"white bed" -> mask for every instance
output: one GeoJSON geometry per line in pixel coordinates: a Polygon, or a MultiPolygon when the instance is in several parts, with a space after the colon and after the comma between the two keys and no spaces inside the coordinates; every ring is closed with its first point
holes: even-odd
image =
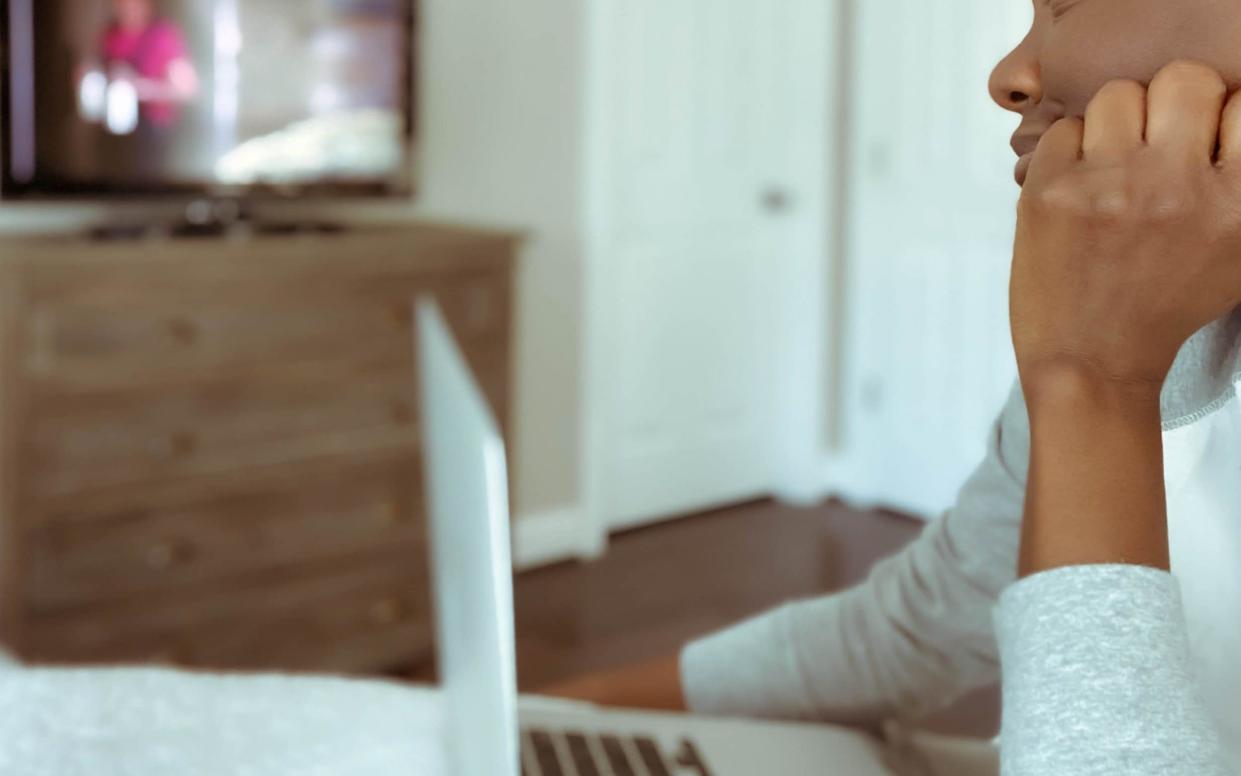
{"type": "Polygon", "coordinates": [[[0,669],[0,773],[27,776],[150,776],[157,773],[184,776],[404,776],[437,776],[442,773],[439,696],[434,690],[374,681],[268,675],[211,675],[152,669],[26,669],[10,663],[0,669]]]}

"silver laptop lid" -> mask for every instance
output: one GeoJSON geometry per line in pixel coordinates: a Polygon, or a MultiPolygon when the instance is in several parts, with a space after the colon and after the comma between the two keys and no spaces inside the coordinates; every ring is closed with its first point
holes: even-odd
{"type": "Polygon", "coordinates": [[[446,745],[453,776],[516,776],[519,772],[515,654],[506,462],[502,439],[492,415],[435,302],[428,297],[415,300],[426,479],[429,504],[432,566],[437,622],[437,648],[445,703],[446,745]]]}

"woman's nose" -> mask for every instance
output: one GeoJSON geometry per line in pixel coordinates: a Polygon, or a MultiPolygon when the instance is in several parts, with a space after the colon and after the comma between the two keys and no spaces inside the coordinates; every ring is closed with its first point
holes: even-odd
{"type": "Polygon", "coordinates": [[[997,65],[991,76],[989,88],[993,100],[1004,109],[1014,112],[1021,113],[1042,101],[1043,91],[1040,69],[1028,38],[997,65]]]}

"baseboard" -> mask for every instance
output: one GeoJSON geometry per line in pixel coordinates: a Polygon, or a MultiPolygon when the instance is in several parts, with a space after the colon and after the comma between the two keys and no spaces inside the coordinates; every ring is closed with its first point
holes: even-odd
{"type": "Polygon", "coordinates": [[[891,510],[924,520],[931,520],[936,515],[927,513],[922,505],[907,502],[897,497],[861,469],[854,458],[842,455],[826,457],[821,464],[821,477],[827,497],[840,500],[853,509],[864,511],[880,509],[891,510]]]}
{"type": "Polygon", "coordinates": [[[604,551],[606,542],[581,508],[573,506],[563,508],[518,515],[512,525],[513,563],[516,570],[526,570],[568,560],[585,560],[599,557],[604,551]]]}
{"type": "Polygon", "coordinates": [[[825,455],[820,464],[820,478],[825,496],[830,499],[839,499],[854,503],[863,508],[867,507],[864,503],[867,499],[862,495],[865,488],[861,487],[863,480],[852,457],[843,454],[825,455]]]}

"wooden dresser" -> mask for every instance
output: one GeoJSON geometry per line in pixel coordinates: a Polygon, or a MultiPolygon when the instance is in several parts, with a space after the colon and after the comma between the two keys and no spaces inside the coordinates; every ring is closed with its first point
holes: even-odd
{"type": "Polygon", "coordinates": [[[419,664],[430,657],[432,642],[410,302],[418,292],[437,296],[503,426],[507,429],[515,236],[446,227],[410,226],[327,235],[105,242],[58,238],[0,240],[0,638],[27,660],[57,663],[158,662],[192,667],[366,672],[419,664]]]}

